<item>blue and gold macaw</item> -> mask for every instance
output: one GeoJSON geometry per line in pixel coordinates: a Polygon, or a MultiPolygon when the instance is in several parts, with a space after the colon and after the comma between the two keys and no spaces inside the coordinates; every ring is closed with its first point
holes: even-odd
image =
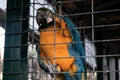
{"type": "Polygon", "coordinates": [[[58,77],[61,80],[85,80],[87,79],[86,70],[86,66],[85,68],[86,63],[85,58],[85,54],[81,41],[80,36],[76,28],[76,25],[67,17],[60,17],[57,15],[52,11],[46,8],[39,8],[37,11],[36,20],[39,26],[39,30],[40,34],[39,39],[39,43],[40,43],[38,48],[39,48],[38,54],[39,62],[40,67],[46,72],[48,72],[53,76],[54,73],[56,73],[56,80],[57,80],[58,77]]]}

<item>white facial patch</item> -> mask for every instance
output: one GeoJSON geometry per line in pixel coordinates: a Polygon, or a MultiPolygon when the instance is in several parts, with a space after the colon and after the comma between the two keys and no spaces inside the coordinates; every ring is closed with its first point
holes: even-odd
{"type": "Polygon", "coordinates": [[[50,18],[47,18],[47,23],[53,22],[51,21],[54,19],[50,18]]]}

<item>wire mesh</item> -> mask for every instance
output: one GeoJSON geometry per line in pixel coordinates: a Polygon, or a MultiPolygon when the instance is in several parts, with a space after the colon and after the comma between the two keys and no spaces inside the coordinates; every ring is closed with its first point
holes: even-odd
{"type": "MultiPolygon", "coordinates": [[[[86,58],[87,63],[88,67],[87,65],[88,80],[111,80],[115,80],[119,79],[119,47],[118,49],[120,39],[118,29],[119,31],[119,26],[120,24],[116,17],[117,16],[119,16],[119,14],[116,14],[120,12],[120,7],[117,7],[115,5],[117,1],[113,3],[114,7],[109,5],[109,3],[111,3],[112,4],[112,1],[108,1],[108,4],[106,3],[107,1],[103,1],[89,0],[88,2],[83,0],[84,1],[78,0],[71,1],[73,0],[69,1],[61,1],[62,5],[62,12],[66,14],[62,14],[62,16],[65,16],[70,17],[77,26],[75,29],[77,29],[82,37],[82,43],[84,44],[84,48],[86,53],[85,59],[86,58]],[[82,9],[78,9],[76,8],[81,8],[81,6],[74,8],[74,5],[78,5],[78,4],[83,6],[82,9]],[[111,51],[107,49],[114,46],[118,47],[116,48],[115,48],[111,51]],[[74,4],[73,6],[71,5],[71,8],[70,7],[68,4],[74,4]],[[68,10],[72,8],[75,9],[77,10],[70,10],[68,10]],[[105,4],[109,6],[105,7],[104,5],[102,4],[105,4]],[[111,78],[110,76],[112,75],[113,77],[111,78]],[[114,49],[117,49],[115,52],[114,49]],[[99,6],[97,5],[98,3],[99,5],[99,6]],[[112,20],[109,19],[112,18],[112,20]],[[117,29],[117,33],[116,31],[117,29]],[[108,35],[109,33],[110,35],[108,35]],[[111,34],[112,36],[110,36],[111,34]],[[85,4],[82,4],[83,3],[85,4]],[[101,6],[103,7],[100,7],[101,6]],[[113,32],[113,35],[112,34],[113,32]],[[109,53],[110,52],[112,53],[109,53]]],[[[34,11],[32,12],[34,17],[31,19],[34,19],[37,8],[42,7],[46,7],[53,10],[55,9],[56,5],[59,2],[52,3],[50,4],[45,1],[38,0],[34,0],[36,1],[31,2],[32,8],[34,11]]],[[[33,20],[32,25],[34,25],[34,28],[39,27],[36,25],[36,21],[33,20]]],[[[67,43],[55,43],[58,44],[69,44],[67,43]]],[[[76,44],[81,42],[73,42],[73,44],[76,44]]],[[[75,57],[79,57],[81,56],[77,56],[75,57]]],[[[63,58],[67,58],[69,57],[65,57],[63,58]]],[[[46,75],[49,76],[49,75],[50,74],[46,75]]],[[[51,80],[48,78],[47,78],[47,79],[51,80]]],[[[50,2],[49,0],[47,1],[50,2]]],[[[74,29],[73,27],[72,29],[74,29]]]]}
{"type": "MultiPolygon", "coordinates": [[[[87,63],[86,62],[87,76],[87,80],[120,80],[120,31],[120,7],[119,5],[120,1],[116,0],[115,1],[111,1],[105,0],[106,1],[96,0],[61,0],[62,8],[61,6],[61,11],[62,11],[60,16],[66,16],[70,18],[76,25],[78,27],[74,28],[71,28],[71,30],[75,30],[76,29],[78,30],[81,37],[82,42],[72,42],[71,44],[79,44],[82,43],[85,51],[86,56],[80,57],[82,56],[75,56],[75,58],[85,58],[87,63]]],[[[37,53],[38,45],[45,46],[54,46],[54,60],[56,63],[56,45],[59,44],[69,44],[71,43],[66,43],[62,42],[60,43],[56,43],[56,37],[54,39],[54,43],[56,44],[41,44],[39,41],[39,36],[40,34],[38,30],[39,27],[36,22],[36,17],[37,9],[41,7],[45,7],[51,9],[52,11],[57,10],[58,4],[58,3],[60,3],[55,0],[52,0],[55,2],[51,2],[51,0],[30,0],[30,3],[27,3],[27,5],[21,7],[29,6],[28,5],[30,6],[30,15],[22,19],[19,19],[22,20],[29,19],[29,27],[26,31],[22,32],[7,33],[6,35],[14,35],[19,34],[28,33],[28,41],[26,44],[22,45],[14,45],[4,47],[7,48],[15,47],[15,48],[27,45],[28,46],[27,53],[28,66],[28,70],[29,71],[24,74],[28,74],[28,80],[55,80],[55,74],[52,78],[50,74],[45,72],[44,70],[40,68],[38,61],[42,61],[45,59],[39,59],[37,53]]],[[[8,23],[19,21],[18,19],[16,20],[7,20],[7,24],[8,23]]],[[[56,36],[56,33],[57,30],[54,25],[54,36],[56,36]]],[[[68,72],[56,72],[53,74],[64,73],[70,73],[68,72]]],[[[42,30],[40,31],[47,32],[51,30],[49,30],[42,30]]],[[[72,57],[68,57],[64,56],[66,57],[58,57],[61,58],[70,58],[72,57]]],[[[15,9],[9,9],[12,10],[18,10],[17,6],[15,9]]],[[[16,60],[12,60],[13,64],[16,60]]]]}

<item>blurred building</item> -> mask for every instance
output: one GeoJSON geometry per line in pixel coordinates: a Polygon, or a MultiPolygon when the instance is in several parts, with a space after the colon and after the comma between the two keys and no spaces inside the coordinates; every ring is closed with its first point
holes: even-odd
{"type": "Polygon", "coordinates": [[[2,76],[3,64],[3,60],[4,48],[4,38],[5,34],[4,36],[5,30],[4,29],[0,27],[0,80],[2,80],[2,76]]]}

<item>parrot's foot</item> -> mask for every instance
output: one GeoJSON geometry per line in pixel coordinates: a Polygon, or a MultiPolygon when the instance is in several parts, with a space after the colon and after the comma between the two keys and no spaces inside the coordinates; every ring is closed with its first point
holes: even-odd
{"type": "Polygon", "coordinates": [[[55,64],[54,65],[49,62],[48,67],[48,68],[51,74],[52,73],[60,72],[61,68],[60,69],[59,65],[55,64]]]}

